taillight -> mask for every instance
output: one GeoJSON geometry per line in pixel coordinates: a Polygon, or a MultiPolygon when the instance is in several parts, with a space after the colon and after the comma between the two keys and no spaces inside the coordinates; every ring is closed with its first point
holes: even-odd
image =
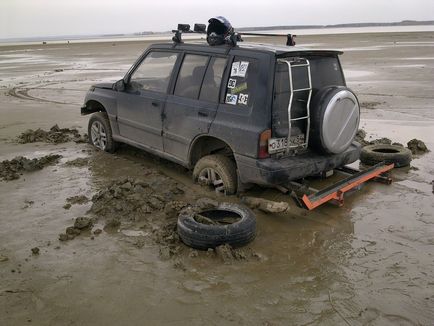
{"type": "Polygon", "coordinates": [[[268,148],[268,141],[271,137],[271,130],[269,129],[267,129],[260,134],[259,143],[258,158],[265,158],[269,157],[268,148]]]}

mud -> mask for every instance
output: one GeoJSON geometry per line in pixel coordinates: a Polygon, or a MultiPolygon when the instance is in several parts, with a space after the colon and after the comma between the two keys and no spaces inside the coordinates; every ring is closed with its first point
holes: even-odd
{"type": "Polygon", "coordinates": [[[20,178],[23,174],[23,172],[30,172],[43,169],[44,167],[58,163],[62,156],[55,154],[49,154],[51,155],[44,156],[40,158],[29,159],[25,157],[16,157],[11,160],[5,160],[0,163],[0,180],[7,181],[15,180],[20,178]]]}
{"type": "Polygon", "coordinates": [[[87,142],[87,134],[81,135],[80,134],[77,129],[61,128],[57,125],[52,126],[48,132],[39,128],[35,130],[31,129],[27,130],[17,137],[17,141],[22,144],[38,142],[44,142],[56,144],[65,143],[70,141],[74,141],[77,143],[82,143],[87,142]]]}
{"type": "Polygon", "coordinates": [[[85,167],[89,165],[90,158],[83,158],[79,157],[81,158],[76,158],[76,159],[65,162],[66,167],[67,166],[78,167],[85,167]]]}
{"type": "MultiPolygon", "coordinates": [[[[394,183],[389,186],[377,183],[366,184],[360,191],[345,198],[345,205],[341,208],[325,205],[311,212],[298,208],[286,195],[274,189],[253,188],[244,195],[290,204],[289,212],[266,214],[255,208],[258,235],[248,247],[201,251],[191,250],[178,240],[176,230],[176,216],[180,209],[197,203],[200,198],[238,203],[240,199],[234,196],[223,198],[191,182],[191,174],[183,168],[124,145],[113,156],[93,150],[88,144],[38,142],[22,144],[11,142],[21,130],[34,129],[49,130],[54,124],[86,134],[88,116],[81,116],[79,110],[86,92],[91,84],[118,80],[147,46],[147,42],[118,42],[115,48],[111,43],[0,47],[1,72],[0,91],[0,155],[2,161],[18,157],[40,157],[54,152],[63,156],[62,162],[73,161],[86,155],[89,161],[82,166],[61,164],[30,173],[18,180],[0,183],[0,325],[56,325],[111,325],[116,324],[193,325],[431,325],[434,318],[433,274],[434,212],[432,188],[434,157],[432,150],[414,158],[412,168],[392,171],[394,183]],[[161,195],[164,202],[158,200],[150,213],[138,214],[140,206],[134,190],[122,189],[117,193],[133,207],[124,207],[119,197],[111,200],[121,205],[102,207],[103,199],[62,209],[67,198],[80,195],[92,198],[95,194],[120,187],[127,177],[132,187],[144,181],[153,192],[149,195],[161,195]],[[77,216],[91,219],[93,226],[83,229],[74,227],[77,216]],[[40,248],[40,255],[33,257],[29,248],[40,248]],[[94,205],[102,211],[95,213],[91,210],[94,205]]],[[[361,103],[376,103],[362,106],[360,127],[367,132],[366,141],[384,138],[403,144],[414,138],[423,140],[430,149],[434,147],[433,82],[434,70],[432,33],[397,33],[393,34],[328,35],[298,38],[299,45],[343,49],[342,63],[348,85],[358,96],[361,103]],[[409,62],[418,65],[418,69],[406,67],[409,62]]],[[[327,185],[327,180],[312,183],[317,188],[327,185]]],[[[283,37],[272,42],[284,43],[283,37]]]]}
{"type": "Polygon", "coordinates": [[[258,198],[246,196],[241,198],[241,201],[245,204],[251,208],[256,209],[258,209],[266,213],[274,214],[279,213],[285,213],[285,212],[289,211],[290,207],[288,203],[289,202],[277,202],[261,198],[258,198]]]}
{"type": "Polygon", "coordinates": [[[78,195],[76,196],[68,197],[66,200],[68,204],[74,205],[76,204],[81,205],[85,204],[89,202],[89,198],[83,195],[78,195]]]}
{"type": "Polygon", "coordinates": [[[407,144],[407,146],[411,151],[413,155],[420,155],[429,152],[429,151],[426,145],[423,141],[416,139],[411,139],[407,144]]]}

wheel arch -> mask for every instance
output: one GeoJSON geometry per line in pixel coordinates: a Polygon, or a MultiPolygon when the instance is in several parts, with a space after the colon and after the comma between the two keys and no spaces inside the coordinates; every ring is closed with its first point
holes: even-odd
{"type": "Polygon", "coordinates": [[[208,135],[198,135],[191,143],[188,155],[188,164],[191,169],[196,164],[199,159],[207,155],[219,153],[223,154],[233,159],[236,165],[236,161],[234,156],[234,152],[231,146],[225,141],[217,137],[208,135]]]}
{"type": "Polygon", "coordinates": [[[103,104],[97,100],[91,99],[86,102],[86,103],[81,109],[81,113],[82,115],[86,115],[97,112],[103,112],[107,113],[107,111],[103,104]]]}

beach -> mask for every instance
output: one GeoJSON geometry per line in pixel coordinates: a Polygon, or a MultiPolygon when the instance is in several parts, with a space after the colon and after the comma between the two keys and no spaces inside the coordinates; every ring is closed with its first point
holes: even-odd
{"type": "MultiPolygon", "coordinates": [[[[204,197],[239,203],[237,196],[222,198],[192,182],[191,173],[182,167],[125,145],[114,154],[100,152],[75,138],[59,143],[35,142],[19,143],[16,138],[27,129],[48,129],[57,124],[61,128],[76,129],[80,135],[87,133],[88,116],[80,116],[80,109],[87,91],[94,83],[119,81],[151,41],[124,41],[11,45],[3,44],[0,49],[0,162],[18,157],[40,158],[50,154],[61,155],[58,161],[37,171],[26,172],[15,180],[0,182],[0,325],[106,325],[110,324],[193,325],[432,325],[434,318],[434,152],[434,32],[403,32],[312,35],[299,35],[296,46],[318,49],[339,49],[345,53],[340,57],[347,84],[358,96],[361,106],[361,128],[366,131],[368,140],[384,137],[405,145],[413,138],[423,140],[431,152],[414,156],[410,167],[393,169],[393,184],[370,183],[346,199],[344,207],[325,205],[311,212],[297,207],[289,196],[274,189],[254,188],[246,194],[290,203],[290,210],[283,214],[267,214],[256,210],[258,234],[255,240],[245,248],[226,257],[218,253],[192,250],[173,239],[173,217],[167,207],[178,202],[190,203],[204,197]],[[112,181],[135,186],[148,180],[150,189],[165,198],[145,218],[129,219],[126,213],[120,225],[110,229],[104,219],[92,220],[93,228],[67,241],[60,241],[58,236],[80,216],[91,216],[100,193],[113,186],[112,181]],[[70,200],[81,195],[82,201],[70,200]],[[37,255],[30,249],[38,247],[37,255]]],[[[245,40],[285,44],[285,38],[255,38],[245,40]]]]}

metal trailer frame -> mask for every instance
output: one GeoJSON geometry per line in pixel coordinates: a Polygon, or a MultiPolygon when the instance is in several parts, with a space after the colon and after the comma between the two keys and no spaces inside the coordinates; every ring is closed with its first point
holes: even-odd
{"type": "Polygon", "coordinates": [[[291,195],[301,207],[312,210],[328,202],[335,204],[340,207],[344,205],[344,195],[350,191],[359,190],[364,183],[371,180],[381,182],[387,184],[391,184],[392,180],[386,173],[394,168],[394,164],[386,164],[382,162],[362,171],[343,166],[344,167],[333,170],[339,173],[347,176],[347,177],[325,188],[318,190],[297,182],[291,182],[289,188],[292,190],[291,195]]]}

